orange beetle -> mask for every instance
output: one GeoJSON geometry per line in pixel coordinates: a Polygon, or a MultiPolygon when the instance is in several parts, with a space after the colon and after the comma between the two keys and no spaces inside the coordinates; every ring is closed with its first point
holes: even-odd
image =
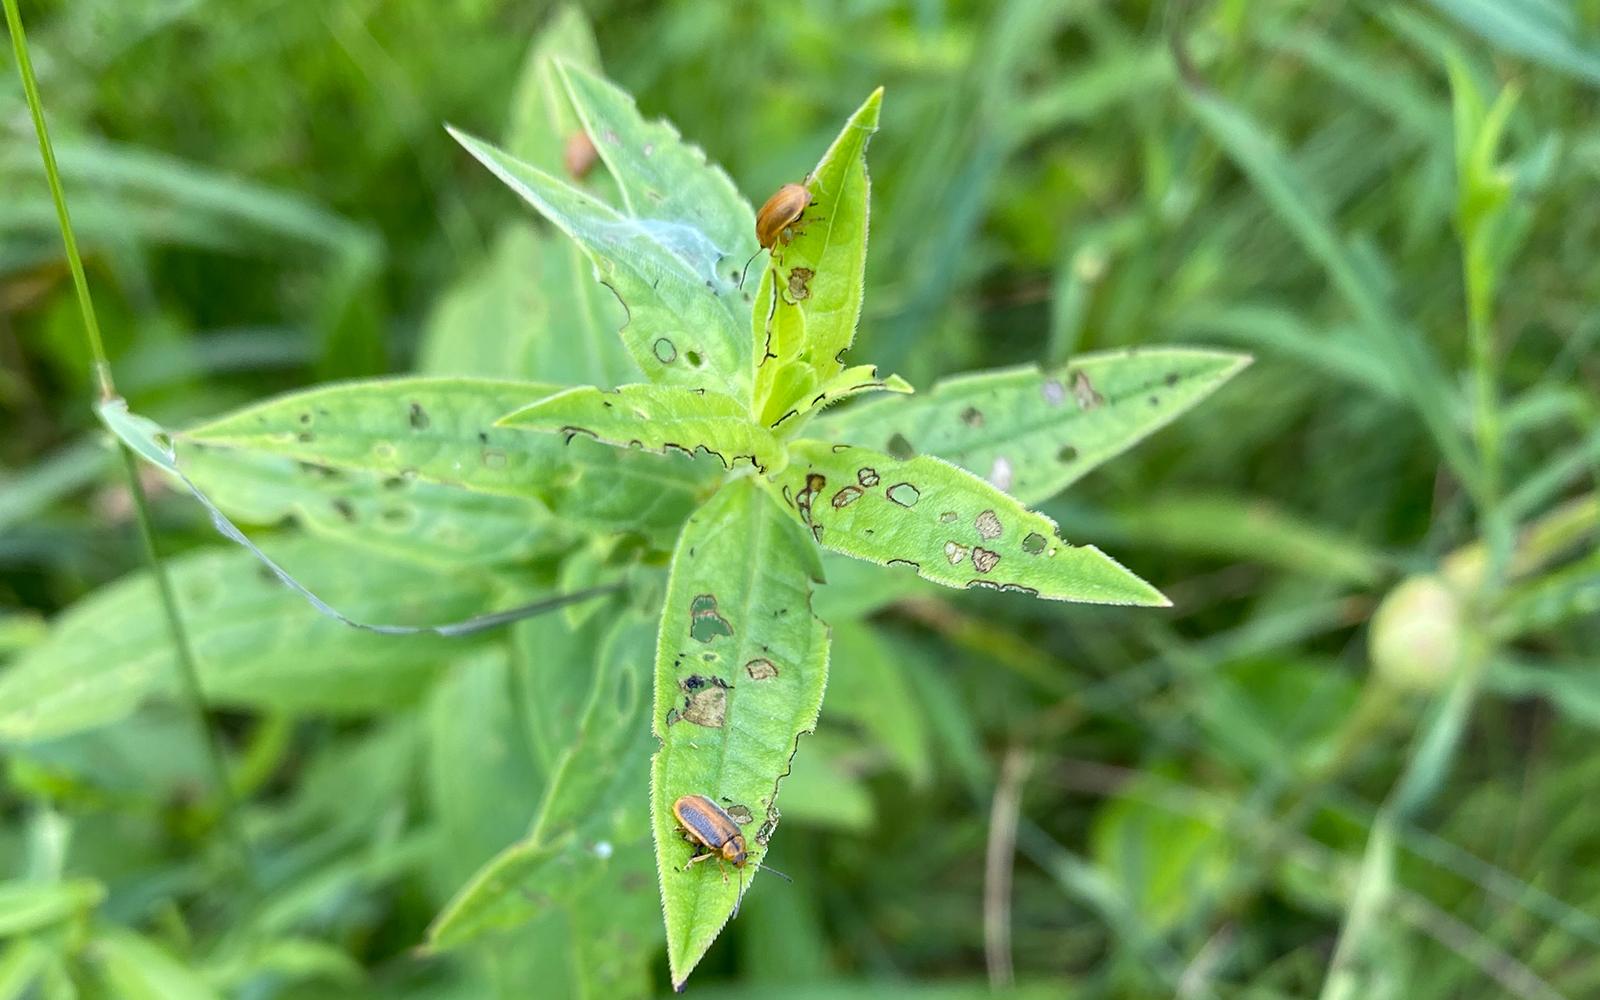
{"type": "Polygon", "coordinates": [[[576,180],[583,180],[592,168],[598,156],[598,151],[586,132],[580,130],[570,135],[567,140],[563,152],[564,165],[569,175],[576,180]]]}
{"type": "Polygon", "coordinates": [[[738,825],[728,813],[706,796],[697,794],[680,796],[672,805],[673,815],[689,841],[705,851],[693,856],[686,867],[707,859],[716,858],[720,864],[725,861],[741,869],[747,862],[746,842],[738,825]]]}
{"type": "Polygon", "coordinates": [[[790,183],[782,186],[763,204],[756,217],[756,234],[761,248],[773,249],[779,242],[787,246],[798,232],[796,225],[814,199],[809,187],[803,183],[790,183]]]}

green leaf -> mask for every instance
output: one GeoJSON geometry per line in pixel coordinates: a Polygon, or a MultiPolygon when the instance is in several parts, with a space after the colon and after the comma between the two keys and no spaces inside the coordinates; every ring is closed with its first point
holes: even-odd
{"type": "Polygon", "coordinates": [[[90,952],[112,995],[127,1000],[219,1000],[220,996],[198,975],[177,959],[147,939],[124,931],[111,931],[95,939],[90,952]]]}
{"type": "Polygon", "coordinates": [[[0,939],[31,933],[88,912],[100,904],[106,895],[105,886],[92,879],[78,878],[60,882],[0,881],[0,939]]]}
{"type": "Polygon", "coordinates": [[[813,416],[832,404],[860,394],[882,391],[908,395],[915,390],[897,374],[880,379],[876,366],[859,365],[838,372],[821,384],[816,384],[809,369],[793,365],[781,372],[773,391],[781,396],[793,392],[799,394],[793,405],[770,422],[781,433],[794,434],[813,416]]]}
{"type": "Polygon", "coordinates": [[[572,435],[584,434],[616,447],[632,447],[663,454],[672,451],[691,454],[701,449],[720,460],[726,469],[743,459],[762,471],[781,464],[782,447],[768,431],[752,422],[745,404],[719,393],[671,386],[631,385],[609,390],[586,387],[571,388],[516,411],[500,419],[499,426],[572,435]]]}
{"type": "Polygon", "coordinates": [[[662,745],[652,764],[652,813],[672,980],[680,988],[734,910],[742,892],[759,867],[778,819],[777,793],[801,734],[813,730],[822,699],[828,660],[828,629],[810,612],[811,582],[821,574],[815,548],[797,524],[747,477],[729,483],[688,520],[675,552],[662,613],[656,658],[653,728],[662,745]],[[678,830],[671,806],[680,796],[701,794],[729,809],[745,836],[750,858],[737,880],[726,880],[713,861],[687,867],[694,852],[678,830]]]}
{"type": "MultiPolygon", "coordinates": [[[[558,67],[577,114],[619,187],[624,210],[634,218],[690,226],[703,234],[735,283],[734,271],[757,251],[754,211],[725,172],[709,162],[701,149],[684,142],[676,128],[664,120],[646,122],[639,113],[632,97],[604,78],[575,64],[563,63],[558,67]]],[[[720,289],[731,310],[742,313],[737,283],[720,289]]]]}
{"type": "Polygon", "coordinates": [[[1462,25],[1499,48],[1525,56],[1552,68],[1569,73],[1593,84],[1600,84],[1600,46],[1582,43],[1579,24],[1572,5],[1550,0],[1431,0],[1432,4],[1462,25]]]}
{"type": "Polygon", "coordinates": [[[1070,546],[1057,537],[1056,524],[985,481],[939,459],[923,456],[902,460],[862,448],[801,439],[790,444],[790,466],[774,479],[785,499],[826,549],[883,565],[910,565],[925,579],[959,589],[975,587],[1023,592],[1046,599],[1165,607],[1169,602],[1155,589],[1092,546],[1070,546]]]}
{"type": "Polygon", "coordinates": [[[281,396],[238,410],[182,434],[178,441],[247,450],[337,469],[360,469],[381,476],[381,484],[398,490],[412,480],[512,498],[537,499],[562,518],[606,530],[634,530],[653,535],[675,530],[691,508],[708,470],[703,464],[666,463],[580,440],[565,447],[559,439],[516,432],[494,426],[499,417],[560,388],[545,384],[466,378],[399,378],[334,384],[281,396]]]}
{"type": "MultiPolygon", "coordinates": [[[[436,948],[454,948],[488,931],[510,929],[553,910],[587,910],[598,898],[621,903],[615,882],[623,873],[647,874],[651,860],[646,812],[650,738],[646,717],[653,631],[648,620],[629,614],[611,632],[595,657],[595,669],[575,736],[559,760],[530,832],[489,861],[457,894],[429,930],[429,944],[436,948]]],[[[633,894],[642,896],[649,919],[645,931],[659,927],[647,878],[633,894]]],[[[642,928],[626,927],[636,936],[642,928]]]]}
{"type": "MultiPolygon", "coordinates": [[[[199,550],[169,561],[169,570],[208,700],[214,704],[356,714],[410,702],[431,679],[436,667],[471,647],[475,640],[426,635],[386,636],[355,629],[318,614],[299,595],[280,584],[244,549],[199,550]]],[[[177,691],[177,673],[168,630],[151,578],[141,573],[95,592],[59,617],[48,640],[20,656],[0,677],[0,741],[29,742],[62,735],[125,717],[145,698],[177,691]]],[[[269,555],[336,607],[360,619],[423,624],[464,618],[505,603],[506,586],[491,575],[465,572],[437,574],[417,564],[384,558],[368,551],[343,549],[316,538],[263,543],[269,555]]]]}
{"type": "Polygon", "coordinates": [[[490,647],[460,658],[433,689],[427,714],[428,786],[435,814],[451,847],[438,858],[442,874],[455,885],[523,833],[536,811],[544,777],[528,746],[526,728],[518,712],[508,655],[504,647],[490,647]]]}
{"type": "Polygon", "coordinates": [[[593,31],[580,7],[568,5],[557,9],[540,31],[530,48],[511,100],[510,118],[505,135],[507,151],[529,163],[551,172],[564,169],[564,153],[567,140],[584,127],[572,106],[562,83],[560,64],[589,67],[598,70],[601,62],[593,31]]]}
{"type": "Polygon", "coordinates": [[[615,296],[593,280],[593,267],[578,246],[556,234],[539,232],[519,219],[505,225],[486,258],[438,300],[426,323],[417,367],[423,374],[542,379],[553,383],[613,385],[640,379],[641,373],[615,332],[626,322],[626,312],[615,296]]]}
{"type": "Polygon", "coordinates": [[[904,674],[913,666],[887,646],[870,626],[858,621],[836,621],[833,625],[832,661],[840,665],[833,670],[825,704],[828,718],[852,722],[871,738],[916,788],[926,787],[933,777],[932,758],[923,712],[904,674]]]}
{"type": "Polygon", "coordinates": [[[877,128],[883,90],[879,87],[852,116],[805,182],[812,196],[790,243],[772,247],[770,266],[764,269],[753,315],[757,412],[764,424],[771,425],[809,399],[843,367],[842,355],[852,345],[861,310],[864,286],[870,188],[865,159],[868,142],[877,128]]]}
{"type": "Polygon", "coordinates": [[[736,281],[722,265],[722,253],[704,232],[688,223],[629,218],[579,189],[476,138],[451,129],[452,136],[521,197],[583,247],[595,265],[596,279],[611,289],[627,310],[627,319],[620,332],[625,345],[647,378],[657,382],[722,391],[741,399],[750,398],[750,342],[744,331],[742,297],[728,290],[736,281]],[[737,296],[741,303],[738,309],[729,300],[737,296]]]}
{"type": "Polygon", "coordinates": [[[1221,892],[1233,862],[1231,840],[1219,815],[1177,813],[1156,804],[1167,783],[1155,776],[1144,775],[1119,792],[1120,797],[1105,805],[1097,816],[1091,836],[1095,861],[1116,885],[1138,916],[1152,928],[1168,930],[1212,901],[1221,892]]]}
{"type": "Polygon", "coordinates": [[[35,992],[32,988],[53,957],[52,951],[35,939],[25,938],[11,943],[0,951],[0,1000],[26,1000],[47,995],[41,991],[35,992]]]}
{"type": "Polygon", "coordinates": [[[890,452],[934,455],[971,471],[1025,503],[1042,502],[1187,411],[1248,365],[1251,358],[1241,354],[1184,348],[1161,348],[1085,355],[1045,373],[1033,365],[961,376],[940,382],[930,392],[909,398],[877,400],[822,417],[810,432],[816,437],[890,452]]]}
{"type": "MultiPolygon", "coordinates": [[[[537,378],[564,384],[614,385],[639,380],[641,374],[616,334],[627,314],[614,295],[594,281],[592,266],[580,246],[547,230],[539,231],[519,219],[503,224],[489,256],[440,300],[426,324],[418,368],[426,373],[537,378]]],[[[512,155],[555,175],[564,172],[567,143],[583,134],[583,126],[572,106],[557,68],[558,60],[599,69],[599,56],[591,30],[579,8],[568,6],[557,10],[532,45],[513,95],[505,148],[512,155]]],[[[592,171],[582,183],[592,189],[609,190],[603,171],[592,171]]]]}
{"type": "Polygon", "coordinates": [[[420,480],[387,476],[371,469],[325,466],[253,449],[206,446],[179,437],[175,442],[179,468],[234,521],[269,526],[291,517],[312,533],[347,544],[372,547],[390,556],[440,565],[519,563],[563,544],[562,533],[544,506],[535,499],[493,495],[420,480]]]}

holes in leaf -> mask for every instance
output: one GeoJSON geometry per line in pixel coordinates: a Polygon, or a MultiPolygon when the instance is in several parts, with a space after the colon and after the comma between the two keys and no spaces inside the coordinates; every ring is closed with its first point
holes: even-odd
{"type": "Polygon", "coordinates": [[[668,339],[663,337],[656,340],[652,346],[653,353],[657,360],[663,364],[671,364],[677,359],[677,347],[668,339]]]}
{"type": "Polygon", "coordinates": [[[725,811],[735,822],[741,825],[745,825],[754,821],[754,815],[747,805],[739,804],[732,804],[727,807],[725,811]]]}
{"type": "Polygon", "coordinates": [[[1057,379],[1051,378],[1044,381],[1041,387],[1041,392],[1045,402],[1051,406],[1059,406],[1064,402],[1066,395],[1065,386],[1057,379]]]}
{"type": "Polygon", "coordinates": [[[839,490],[833,497],[831,501],[833,507],[837,509],[845,507],[859,499],[863,495],[863,491],[857,486],[846,486],[839,490]]]}
{"type": "Polygon", "coordinates": [[[914,507],[920,498],[920,490],[908,481],[891,485],[886,492],[888,499],[901,506],[908,508],[914,507]]]}
{"type": "Polygon", "coordinates": [[[680,688],[685,694],[682,707],[679,711],[679,719],[709,728],[720,728],[725,724],[727,711],[727,692],[729,685],[720,678],[712,676],[692,675],[680,682],[680,688]]]}
{"type": "Polygon", "coordinates": [[[891,435],[886,444],[886,450],[895,459],[904,461],[915,457],[916,453],[915,449],[911,442],[901,434],[897,432],[891,435]]]}
{"type": "Polygon", "coordinates": [[[880,479],[876,470],[870,467],[863,467],[858,472],[858,482],[864,487],[870,488],[875,486],[879,483],[880,479]]]}
{"type": "Polygon", "coordinates": [[[428,428],[431,421],[423,407],[418,402],[412,402],[409,407],[409,423],[413,430],[421,431],[428,428]]]}
{"type": "Polygon", "coordinates": [[[952,540],[945,543],[944,550],[947,558],[951,565],[959,565],[964,559],[970,550],[967,546],[961,544],[952,540]]]}
{"type": "Polygon", "coordinates": [[[1036,532],[1030,532],[1023,540],[1022,547],[1025,552],[1035,555],[1043,553],[1047,547],[1048,541],[1044,536],[1036,532]]]}
{"type": "Polygon", "coordinates": [[[731,625],[718,612],[717,598],[710,594],[703,594],[695,597],[691,603],[690,613],[691,617],[690,634],[697,642],[708,643],[718,637],[730,637],[734,634],[731,625]]]}
{"type": "Polygon", "coordinates": [[[947,511],[940,514],[939,519],[941,523],[948,524],[955,523],[958,519],[958,514],[953,511],[947,511]]]}

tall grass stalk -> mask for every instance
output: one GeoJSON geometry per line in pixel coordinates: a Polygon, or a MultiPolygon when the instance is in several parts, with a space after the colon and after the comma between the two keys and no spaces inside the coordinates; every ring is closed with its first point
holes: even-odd
{"type": "MultiPolygon", "coordinates": [[[[139,476],[137,459],[126,444],[117,443],[144,547],[172,638],[183,697],[193,713],[220,803],[222,820],[242,861],[247,860],[246,845],[220,739],[209,721],[190,637],[183,622],[168,570],[159,550],[146,494],[139,476]]],[[[0,0],[53,202],[93,364],[95,385],[102,401],[118,397],[72,224],[16,0],[0,0]]]]}

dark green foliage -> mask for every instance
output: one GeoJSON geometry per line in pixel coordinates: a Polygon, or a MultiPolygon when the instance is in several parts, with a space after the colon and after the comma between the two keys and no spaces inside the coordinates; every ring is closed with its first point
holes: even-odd
{"type": "MultiPolygon", "coordinates": [[[[657,856],[687,859],[645,791],[667,712],[744,711],[714,684],[651,691],[663,650],[735,657],[739,684],[784,660],[745,630],[749,609],[802,601],[818,575],[812,608],[833,632],[821,640],[807,617],[777,635],[804,665],[784,737],[820,716],[783,778],[772,863],[796,880],[766,874],[691,979],[691,989],[733,996],[1589,996],[1599,983],[1595,116],[1600,22],[1591,3],[598,5],[587,15],[479,0],[433,4],[24,3],[34,58],[119,385],[136,411],[185,430],[176,449],[186,472],[277,559],[341,610],[368,621],[432,624],[600,583],[624,588],[603,600],[465,639],[380,637],[320,617],[217,536],[204,511],[153,472],[155,512],[238,803],[234,835],[181,693],[129,520],[129,498],[93,421],[87,354],[15,72],[0,74],[0,996],[316,997],[647,996],[669,985],[657,856]],[[878,527],[833,468],[856,456],[965,484],[968,469],[1108,553],[1172,600],[1172,610],[1080,606],[942,587],[852,558],[900,558],[851,526],[878,527]],[[642,285],[619,296],[594,282],[586,250],[526,210],[442,130],[489,137],[512,157],[653,229],[712,204],[707,224],[740,258],[715,269],[713,302],[675,315],[711,345],[617,333],[642,285]],[[855,112],[871,136],[871,205],[859,330],[851,281],[782,300],[796,308],[771,325],[757,306],[855,245],[799,244],[784,272],[759,257],[742,287],[729,274],[755,247],[745,203],[803,177],[855,112]],[[633,391],[658,424],[639,455],[557,432],[614,396],[553,393],[655,380],[652,367],[750,360],[771,332],[787,373],[757,367],[690,411],[703,377],[633,391]],[[703,177],[658,203],[632,164],[567,174],[567,138],[667,118],[732,179],[703,177]],[[443,377],[276,395],[333,378],[413,371],[443,377]],[[726,568],[771,570],[744,605],[703,599],[740,583],[726,568]],[[822,518],[783,512],[822,473],[822,518]],[[808,413],[858,387],[919,389],[808,413]],[[1246,351],[1257,360],[1197,412],[1164,425],[1227,378],[1246,351]],[[795,317],[819,339],[853,348],[807,356],[795,317]]],[[[727,908],[754,871],[696,864],[692,891],[727,908]]],[[[1047,526],[984,546],[998,573],[1053,542],[1047,526]]],[[[935,494],[877,485],[884,518],[935,494]]]]}

